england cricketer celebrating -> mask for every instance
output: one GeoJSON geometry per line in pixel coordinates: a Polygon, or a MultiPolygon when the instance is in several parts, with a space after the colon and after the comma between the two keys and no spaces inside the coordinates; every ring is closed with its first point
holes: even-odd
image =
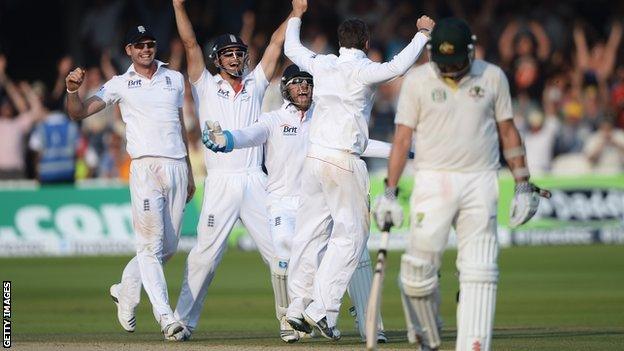
{"type": "Polygon", "coordinates": [[[432,62],[420,66],[409,73],[404,80],[399,98],[393,147],[389,162],[386,191],[375,204],[374,217],[380,226],[384,226],[388,218],[396,227],[402,223],[402,210],[396,199],[398,182],[406,161],[403,153],[409,149],[415,131],[415,176],[411,204],[411,233],[406,251],[401,260],[400,283],[410,342],[420,342],[423,350],[437,350],[441,343],[440,335],[438,271],[451,226],[456,229],[458,241],[457,267],[459,271],[460,293],[457,315],[458,332],[456,351],[490,350],[498,275],[496,224],[498,191],[497,172],[499,165],[499,141],[516,182],[511,225],[518,225],[528,220],[536,211],[541,190],[530,183],[522,142],[512,119],[511,101],[507,79],[499,67],[481,60],[474,60],[475,39],[466,22],[449,17],[438,22],[433,30],[429,47],[432,62]]]}
{"type": "Polygon", "coordinates": [[[316,326],[326,338],[335,339],[340,337],[334,333],[342,297],[366,245],[370,224],[368,204],[369,178],[365,163],[359,158],[368,143],[368,122],[376,85],[405,73],[416,60],[428,40],[428,33],[435,23],[425,15],[417,21],[418,32],[407,47],[387,63],[374,63],[365,56],[369,41],[369,33],[366,25],[360,20],[347,20],[338,27],[340,55],[318,55],[302,46],[299,37],[302,16],[307,8],[307,0],[294,0],[293,5],[294,17],[288,21],[285,43],[285,55],[303,70],[313,74],[315,107],[309,133],[309,144],[301,178],[300,204],[298,208],[288,284],[291,301],[287,313],[287,320],[295,330],[307,331],[316,326]],[[319,253],[326,250],[320,260],[319,253]]]}
{"type": "MultiPolygon", "coordinates": [[[[261,114],[257,122],[246,128],[228,131],[221,131],[220,127],[209,122],[211,128],[204,129],[202,139],[207,147],[216,152],[224,152],[229,144],[234,149],[252,147],[265,144],[265,161],[268,173],[268,205],[271,227],[271,232],[276,256],[272,266],[272,282],[276,292],[279,296],[276,301],[276,314],[282,325],[281,336],[284,341],[293,342],[299,340],[299,333],[290,329],[285,317],[289,301],[286,284],[293,237],[295,233],[296,212],[299,202],[300,182],[303,165],[306,155],[310,122],[313,114],[312,96],[313,92],[313,78],[309,73],[302,71],[294,64],[286,68],[281,79],[280,88],[284,102],[280,109],[261,114]]],[[[353,302],[357,328],[363,339],[365,338],[366,307],[371,287],[372,279],[370,256],[368,250],[363,250],[356,270],[349,284],[348,292],[353,302]]],[[[390,150],[390,144],[371,139],[362,156],[388,158],[390,150]]],[[[378,338],[381,342],[387,341],[380,322],[378,338]]]]}
{"type": "MultiPolygon", "coordinates": [[[[255,147],[233,151],[227,154],[218,154],[205,150],[205,160],[207,171],[203,204],[197,229],[198,233],[197,242],[188,255],[181,291],[175,311],[176,317],[185,324],[183,341],[188,339],[198,322],[208,288],[225,251],[229,234],[236,221],[241,220],[256,243],[265,263],[270,264],[274,260],[273,246],[270,238],[268,216],[266,206],[266,175],[261,171],[262,157],[262,147],[255,147]]],[[[230,34],[221,35],[216,40],[209,55],[220,72],[213,77],[206,68],[201,50],[184,6],[184,0],[173,0],[176,21],[179,34],[185,48],[189,78],[201,125],[210,120],[219,122],[224,128],[239,129],[250,125],[256,121],[260,113],[263,96],[275,69],[284,39],[285,22],[274,32],[259,64],[250,73],[247,68],[248,60],[247,45],[237,36],[230,34]]]]}
{"type": "Polygon", "coordinates": [[[135,331],[135,309],[140,300],[141,284],[145,288],[165,338],[170,339],[182,333],[184,327],[175,318],[169,303],[167,288],[162,266],[176,251],[179,238],[184,207],[193,195],[195,188],[188,157],[186,136],[182,114],[184,91],[184,78],[180,73],[167,68],[165,63],[155,60],[156,48],[156,39],[145,26],[136,26],[131,29],[126,37],[125,51],[133,63],[124,74],[114,77],[103,85],[97,94],[83,102],[77,92],[85,77],[84,69],[77,68],[66,77],[68,114],[74,120],[81,120],[103,109],[110,104],[119,104],[123,120],[126,124],[127,151],[132,159],[130,174],[130,189],[134,230],[136,234],[137,254],[125,267],[121,282],[112,286],[110,292],[117,306],[119,322],[127,332],[135,331]]]}

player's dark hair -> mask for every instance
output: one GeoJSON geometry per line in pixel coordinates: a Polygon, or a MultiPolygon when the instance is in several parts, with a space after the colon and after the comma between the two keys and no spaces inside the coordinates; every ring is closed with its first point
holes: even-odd
{"type": "Polygon", "coordinates": [[[369,39],[370,36],[368,26],[362,20],[356,19],[348,19],[343,21],[338,28],[338,37],[339,43],[341,47],[349,48],[353,48],[363,50],[365,49],[366,43],[369,39]]]}

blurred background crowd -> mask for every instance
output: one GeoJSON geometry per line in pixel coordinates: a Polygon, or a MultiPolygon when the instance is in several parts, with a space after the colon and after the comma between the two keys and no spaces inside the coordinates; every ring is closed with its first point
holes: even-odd
{"type": "MultiPolygon", "coordinates": [[[[426,14],[435,19],[451,16],[467,19],[477,37],[476,56],[501,66],[509,79],[516,123],[523,134],[530,171],[535,175],[624,174],[624,52],[622,42],[624,1],[530,1],[522,2],[495,0],[404,1],[400,0],[310,0],[302,31],[304,44],[318,53],[337,53],[336,27],[345,18],[360,17],[369,24],[372,36],[369,57],[377,62],[390,59],[408,43],[416,31],[415,21],[419,15],[426,14]]],[[[0,179],[44,179],[46,160],[73,168],[64,182],[94,178],[127,180],[130,160],[125,151],[124,128],[118,107],[111,107],[79,123],[71,122],[64,113],[65,75],[78,65],[87,69],[86,83],[81,87],[80,96],[93,95],[105,81],[127,69],[129,62],[123,49],[123,35],[129,27],[140,23],[148,26],[157,37],[159,59],[168,62],[173,70],[185,71],[184,50],[177,36],[171,3],[167,0],[94,0],[88,1],[54,0],[43,2],[0,0],[0,179]]],[[[228,32],[239,34],[250,45],[251,67],[255,66],[272,33],[288,14],[291,2],[284,0],[252,0],[204,1],[188,0],[189,13],[201,45],[207,50],[216,35],[228,32]]],[[[395,109],[401,78],[379,86],[370,122],[371,138],[391,141],[395,109]]],[[[201,153],[200,129],[194,110],[190,87],[188,83],[184,112],[196,180],[205,174],[201,153]]],[[[265,97],[264,111],[280,106],[279,77],[275,77],[265,97]]],[[[424,53],[418,63],[428,59],[424,53]]]]}

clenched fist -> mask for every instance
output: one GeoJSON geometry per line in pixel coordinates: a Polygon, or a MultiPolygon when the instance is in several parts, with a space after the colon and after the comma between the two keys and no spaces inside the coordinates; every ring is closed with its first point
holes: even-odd
{"type": "Polygon", "coordinates": [[[425,15],[422,15],[417,21],[417,27],[419,31],[422,30],[426,31],[431,32],[431,31],[435,25],[435,22],[429,17],[425,15]]]}
{"type": "Polygon", "coordinates": [[[76,69],[70,72],[65,79],[66,83],[67,90],[73,92],[77,91],[83,83],[85,75],[85,71],[81,68],[76,68],[76,69]]]}

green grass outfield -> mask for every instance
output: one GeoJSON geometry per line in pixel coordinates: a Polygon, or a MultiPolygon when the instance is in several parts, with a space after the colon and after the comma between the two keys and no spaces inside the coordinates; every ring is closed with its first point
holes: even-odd
{"type": "MultiPolygon", "coordinates": [[[[0,258],[0,279],[12,281],[13,342],[16,349],[137,349],[144,350],[169,349],[230,349],[234,350],[287,348],[306,349],[364,349],[355,333],[352,319],[345,310],[351,305],[346,298],[339,325],[345,336],[337,345],[321,339],[308,340],[294,345],[286,345],[279,340],[268,271],[257,254],[230,251],[217,271],[217,275],[211,287],[199,327],[189,343],[172,345],[163,343],[145,295],[138,311],[138,328],[134,334],[125,333],[117,323],[114,306],[108,294],[109,285],[118,280],[128,257],[32,258],[0,258]]],[[[498,293],[493,350],[624,350],[624,246],[569,246],[565,247],[518,247],[502,250],[500,256],[501,275],[498,293]]],[[[391,341],[382,350],[410,348],[404,333],[404,321],[396,283],[400,253],[391,251],[383,298],[383,319],[391,341]]],[[[443,349],[448,350],[454,348],[455,326],[455,296],[457,289],[454,262],[456,251],[449,251],[444,258],[442,277],[442,314],[445,321],[443,349]]],[[[167,266],[166,272],[169,284],[171,300],[175,303],[180,286],[185,254],[180,252],[167,266]]]]}

